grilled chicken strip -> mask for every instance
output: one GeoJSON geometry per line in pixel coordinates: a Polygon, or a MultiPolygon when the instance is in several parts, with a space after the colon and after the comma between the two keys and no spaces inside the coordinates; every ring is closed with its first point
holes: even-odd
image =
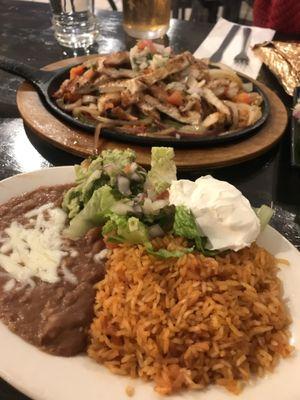
{"type": "Polygon", "coordinates": [[[79,97],[79,95],[83,94],[87,94],[91,92],[94,85],[94,81],[98,78],[98,73],[91,69],[87,69],[83,74],[72,79],[65,80],[61,86],[58,91],[53,94],[55,98],[63,97],[69,101],[76,101],[79,97]]]}
{"type": "Polygon", "coordinates": [[[152,118],[153,118],[154,121],[160,121],[160,115],[158,111],[150,104],[143,100],[138,102],[137,101],[136,105],[142,112],[143,114],[152,118]]]}
{"type": "Polygon", "coordinates": [[[223,103],[223,101],[218,98],[210,89],[206,88],[202,88],[202,94],[206,101],[214,106],[219,111],[224,114],[228,116],[230,116],[230,111],[228,107],[223,103]]]}
{"type": "Polygon", "coordinates": [[[200,121],[200,115],[198,112],[194,111],[188,111],[184,116],[179,113],[178,109],[170,104],[164,104],[159,101],[153,97],[149,95],[145,95],[144,98],[145,101],[158,110],[163,113],[180,122],[191,125],[199,125],[200,121]]]}
{"type": "Polygon", "coordinates": [[[134,94],[139,92],[146,88],[146,86],[141,82],[140,82],[138,78],[135,78],[131,79],[117,80],[115,81],[106,83],[97,87],[101,94],[102,93],[120,92],[124,90],[128,90],[131,94],[134,94]]]}
{"type": "Polygon", "coordinates": [[[104,95],[100,97],[99,97],[97,105],[100,115],[104,113],[108,108],[113,108],[113,107],[121,102],[121,97],[120,93],[108,93],[104,95]]]}
{"type": "Polygon", "coordinates": [[[155,69],[150,72],[144,74],[138,78],[148,86],[150,86],[159,81],[164,79],[168,76],[177,72],[181,71],[185,69],[194,62],[194,58],[190,52],[185,52],[170,59],[169,59],[167,63],[163,66],[155,69]]]}
{"type": "Polygon", "coordinates": [[[136,77],[137,73],[134,71],[129,69],[121,68],[118,69],[114,68],[107,68],[105,67],[100,70],[97,71],[102,73],[101,74],[107,75],[109,77],[113,79],[128,78],[130,79],[136,77]]]}
{"type": "Polygon", "coordinates": [[[114,67],[122,65],[130,65],[130,63],[129,52],[125,51],[114,53],[104,56],[100,56],[96,61],[99,70],[100,72],[103,67],[114,67]]]}

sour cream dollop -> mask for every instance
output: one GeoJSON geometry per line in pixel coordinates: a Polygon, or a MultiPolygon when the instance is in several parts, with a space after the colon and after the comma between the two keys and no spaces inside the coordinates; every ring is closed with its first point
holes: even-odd
{"type": "Polygon", "coordinates": [[[249,202],[237,188],[227,182],[218,180],[209,175],[198,178],[195,182],[188,180],[181,180],[173,181],[169,190],[169,198],[170,204],[177,206],[185,206],[191,210],[199,227],[203,233],[208,239],[208,248],[214,250],[225,250],[229,249],[237,251],[252,244],[256,239],[260,232],[260,222],[249,202]]]}

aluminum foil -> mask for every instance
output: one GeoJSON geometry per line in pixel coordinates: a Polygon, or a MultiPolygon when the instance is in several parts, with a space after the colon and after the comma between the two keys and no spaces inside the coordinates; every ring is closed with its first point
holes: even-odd
{"type": "Polygon", "coordinates": [[[252,49],[255,54],[265,63],[276,76],[278,78],[285,90],[289,95],[293,95],[294,89],[298,86],[300,86],[300,43],[292,42],[287,42],[271,41],[255,45],[252,49]]]}

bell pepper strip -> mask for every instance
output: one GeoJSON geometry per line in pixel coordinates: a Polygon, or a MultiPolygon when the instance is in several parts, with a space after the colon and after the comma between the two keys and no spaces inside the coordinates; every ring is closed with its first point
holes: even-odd
{"type": "Polygon", "coordinates": [[[70,79],[73,79],[78,76],[82,75],[83,71],[84,73],[85,67],[83,65],[79,65],[77,66],[76,66],[70,69],[70,79]]]}

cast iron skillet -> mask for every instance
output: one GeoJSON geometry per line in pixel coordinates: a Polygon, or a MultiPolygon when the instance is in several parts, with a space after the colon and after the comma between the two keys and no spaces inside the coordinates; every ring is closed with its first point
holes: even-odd
{"type": "MultiPolygon", "coordinates": [[[[78,62],[53,71],[44,71],[5,57],[0,56],[0,69],[2,69],[24,78],[34,85],[47,108],[57,117],[70,124],[86,131],[94,133],[95,125],[84,123],[60,109],[51,95],[56,91],[64,80],[68,78],[70,68],[74,67],[78,62]]],[[[174,137],[159,138],[143,136],[138,136],[125,133],[115,132],[109,128],[103,129],[102,134],[105,138],[124,142],[151,146],[155,145],[162,146],[185,147],[191,147],[195,146],[200,147],[213,146],[244,139],[256,133],[259,127],[263,125],[267,118],[269,113],[269,103],[267,98],[263,91],[253,82],[253,90],[261,95],[263,99],[262,110],[262,117],[253,125],[243,129],[223,133],[218,135],[212,135],[177,139],[174,137]]],[[[245,75],[238,74],[244,83],[251,82],[245,75]]]]}

